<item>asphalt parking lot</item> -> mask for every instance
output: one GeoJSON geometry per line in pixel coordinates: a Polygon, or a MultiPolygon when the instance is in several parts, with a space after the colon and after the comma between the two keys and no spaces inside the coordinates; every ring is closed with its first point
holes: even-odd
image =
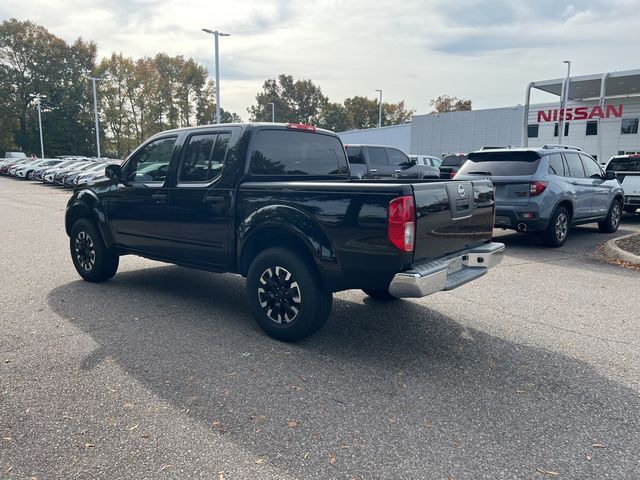
{"type": "Polygon", "coordinates": [[[573,229],[564,248],[547,250],[532,236],[495,231],[508,248],[504,263],[482,279],[451,292],[388,304],[374,302],[357,290],[336,294],[330,322],[317,335],[297,344],[282,344],[264,335],[251,318],[244,296],[244,280],[236,276],[211,274],[125,256],[114,280],[100,285],[80,281],[69,258],[63,218],[69,191],[0,177],[0,478],[44,478],[373,479],[423,478],[428,479],[640,479],[640,272],[605,263],[597,247],[607,239],[640,230],[640,215],[625,217],[617,235],[601,235],[593,225],[573,229]]]}

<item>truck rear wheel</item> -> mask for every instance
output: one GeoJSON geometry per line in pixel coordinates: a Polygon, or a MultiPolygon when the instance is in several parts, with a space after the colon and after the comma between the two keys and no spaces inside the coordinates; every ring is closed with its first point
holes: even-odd
{"type": "Polygon", "coordinates": [[[75,222],[71,230],[70,239],[70,252],[74,266],[81,277],[86,280],[92,282],[99,282],[107,280],[113,277],[117,271],[119,263],[119,256],[114,252],[108,249],[104,243],[98,230],[93,223],[86,219],[82,219],[75,222]]]}
{"type": "Polygon", "coordinates": [[[270,336],[279,340],[289,342],[298,341],[318,331],[326,322],[330,314],[332,303],[332,294],[324,288],[315,266],[306,261],[295,252],[281,248],[268,248],[258,254],[249,267],[246,286],[250,309],[259,326],[270,336]]]}

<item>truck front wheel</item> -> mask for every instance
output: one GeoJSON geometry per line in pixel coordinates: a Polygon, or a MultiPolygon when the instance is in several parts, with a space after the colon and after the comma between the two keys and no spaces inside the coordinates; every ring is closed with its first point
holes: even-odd
{"type": "Polygon", "coordinates": [[[73,224],[70,236],[70,252],[74,266],[81,277],[86,280],[92,282],[99,282],[107,280],[113,277],[117,271],[119,263],[119,256],[105,245],[99,232],[92,222],[86,219],[80,219],[73,224]]]}
{"type": "Polygon", "coordinates": [[[259,326],[269,335],[279,340],[291,342],[300,340],[318,331],[326,322],[330,313],[332,304],[332,294],[324,288],[315,266],[311,265],[295,252],[281,248],[268,248],[258,254],[249,267],[246,286],[250,309],[259,326]]]}

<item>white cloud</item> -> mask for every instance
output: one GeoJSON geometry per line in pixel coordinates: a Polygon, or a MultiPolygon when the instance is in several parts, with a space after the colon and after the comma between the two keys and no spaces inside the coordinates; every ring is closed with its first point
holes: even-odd
{"type": "Polygon", "coordinates": [[[564,76],[563,60],[569,57],[573,61],[572,71],[577,74],[637,68],[637,28],[640,18],[638,3],[626,0],[544,0],[520,2],[503,0],[410,0],[401,2],[356,0],[345,2],[335,0],[299,1],[254,0],[229,2],[196,0],[99,1],[69,0],[56,4],[50,0],[31,0],[26,4],[17,0],[4,0],[0,12],[2,18],[30,19],[70,42],[79,36],[97,42],[100,56],[108,56],[113,50],[135,57],[163,52],[173,55],[180,54],[205,63],[213,77],[213,39],[199,30],[203,27],[222,30],[233,35],[220,40],[222,106],[247,118],[246,108],[252,104],[265,79],[284,73],[313,80],[335,102],[354,95],[374,97],[376,88],[383,88],[384,99],[393,102],[402,100],[422,114],[429,110],[428,100],[444,93],[473,99],[475,108],[509,105],[523,102],[526,85],[530,81],[564,76]]]}

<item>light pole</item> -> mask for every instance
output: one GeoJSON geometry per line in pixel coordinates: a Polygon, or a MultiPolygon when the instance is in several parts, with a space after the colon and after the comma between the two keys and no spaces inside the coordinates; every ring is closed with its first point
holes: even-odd
{"type": "Polygon", "coordinates": [[[219,71],[219,59],[218,36],[230,36],[230,34],[223,33],[218,31],[211,31],[213,30],[203,28],[202,31],[214,35],[215,39],[215,60],[216,82],[216,123],[220,125],[220,94],[219,71]]]}
{"type": "Polygon", "coordinates": [[[270,102],[267,104],[271,105],[272,115],[272,123],[276,122],[275,121],[275,104],[274,102],[270,102]]]}
{"type": "Polygon", "coordinates": [[[562,144],[564,135],[565,125],[566,109],[568,97],[569,84],[570,80],[570,75],[571,61],[566,60],[562,62],[567,64],[567,72],[565,80],[563,83],[561,103],[561,111],[562,116],[560,120],[559,143],[562,144]]]}
{"type": "Polygon", "coordinates": [[[379,92],[379,108],[378,123],[378,127],[379,129],[382,125],[382,89],[376,89],[375,91],[379,92]]]}
{"type": "Polygon", "coordinates": [[[94,112],[95,116],[96,141],[97,149],[97,158],[100,159],[101,157],[100,146],[99,129],[99,125],[97,104],[96,85],[96,81],[103,80],[100,78],[87,76],[86,78],[92,81],[93,91],[94,112]]]}
{"type": "Polygon", "coordinates": [[[42,94],[36,93],[38,94],[30,94],[31,97],[34,98],[36,103],[38,112],[39,132],[40,138],[41,154],[41,158],[44,159],[43,135],[42,131],[41,112],[41,99],[47,96],[42,94]]]}

